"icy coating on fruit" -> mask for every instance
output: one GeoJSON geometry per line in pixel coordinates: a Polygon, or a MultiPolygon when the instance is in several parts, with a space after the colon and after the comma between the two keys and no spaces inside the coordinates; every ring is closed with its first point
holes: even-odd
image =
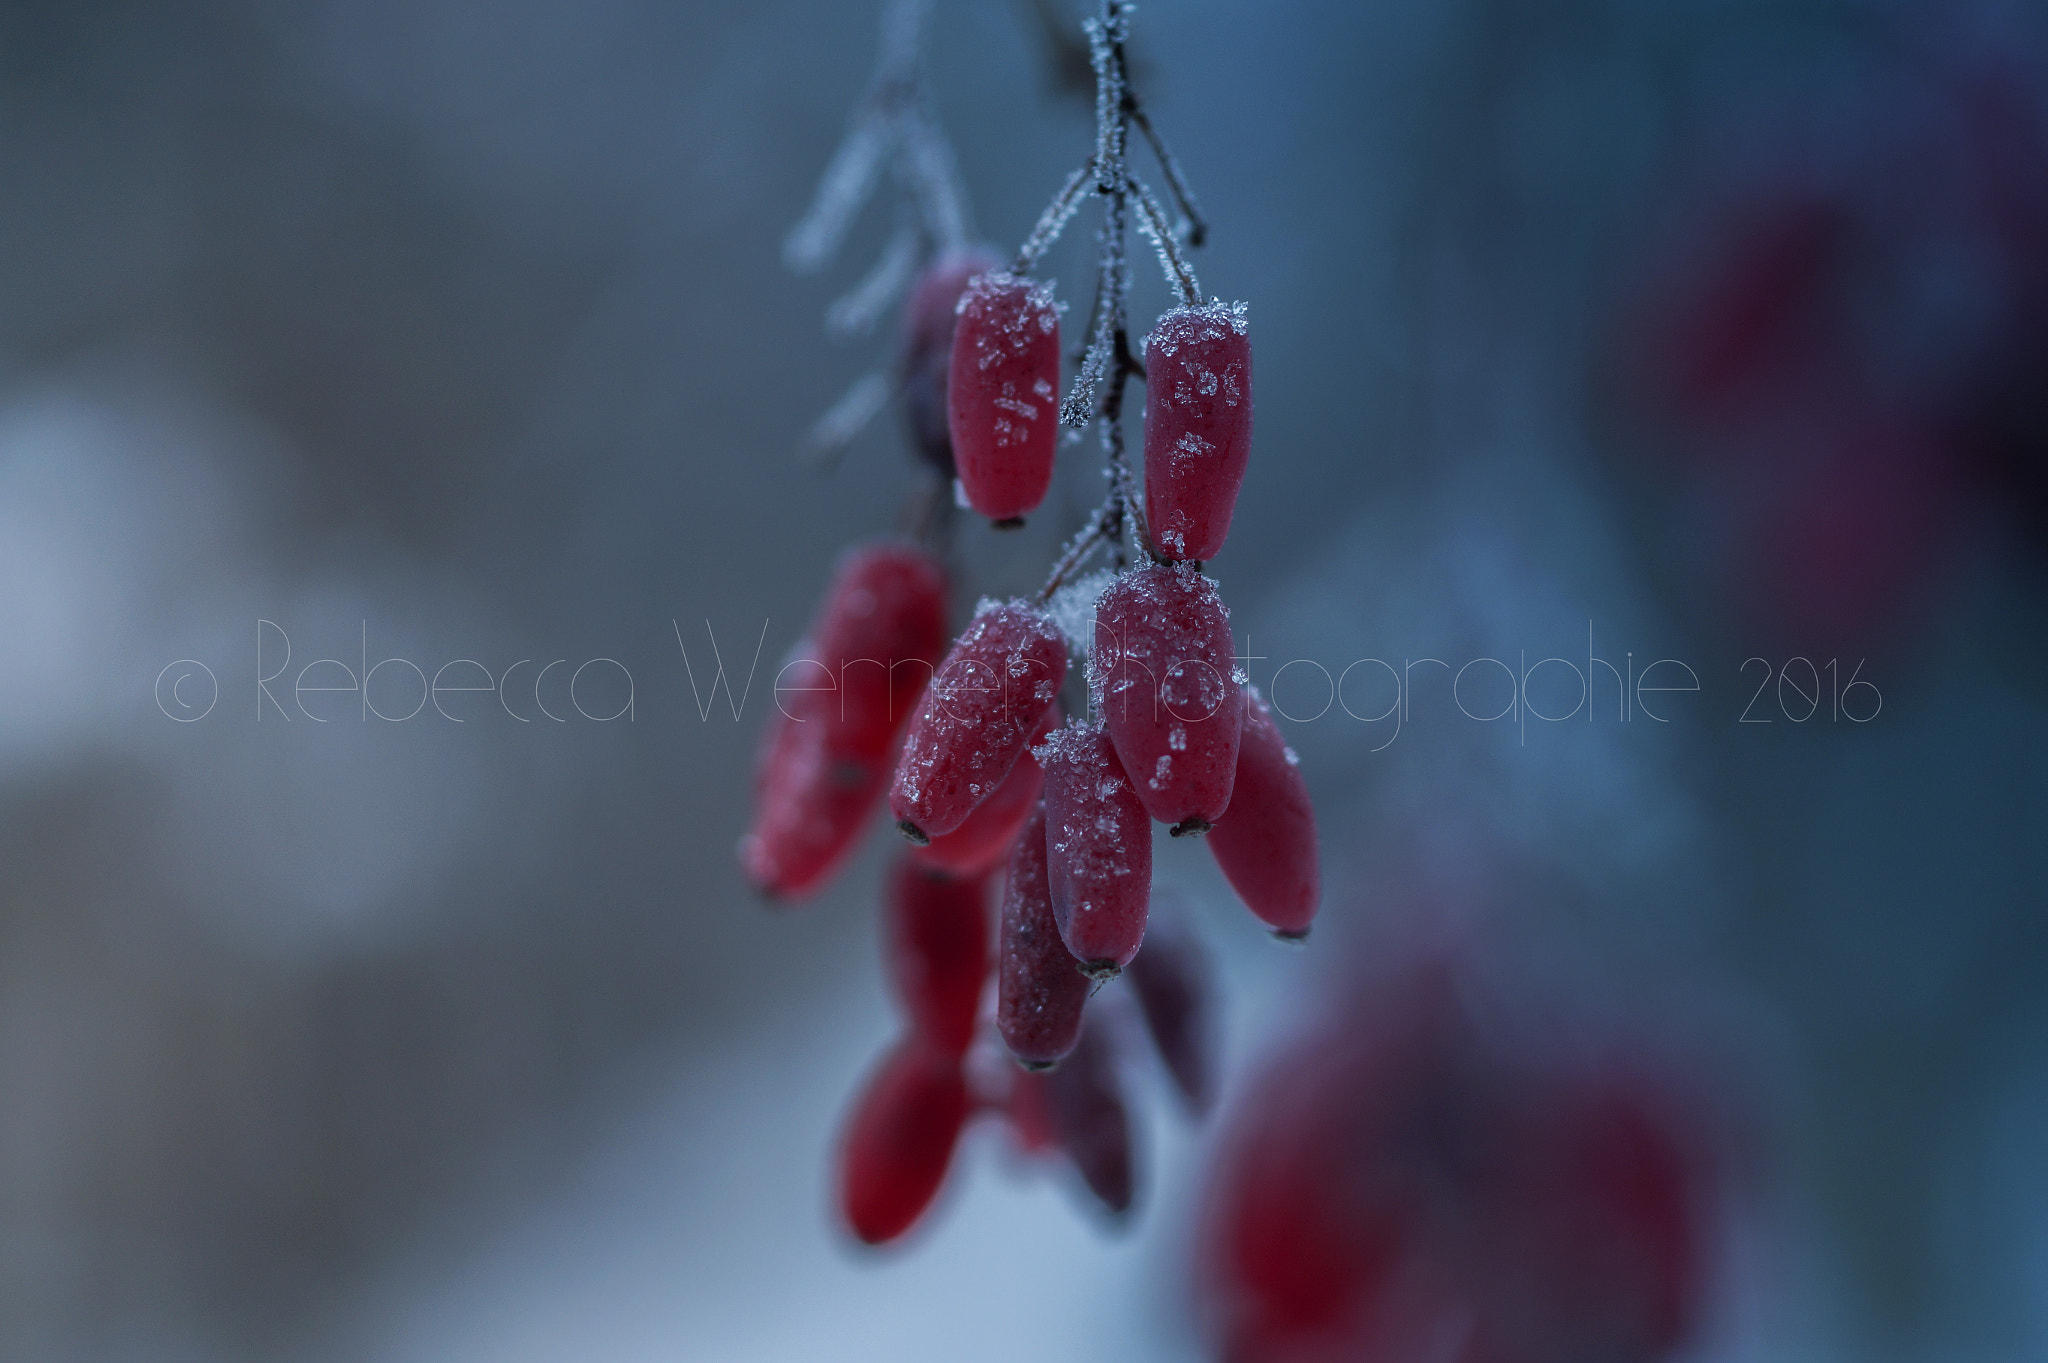
{"type": "Polygon", "coordinates": [[[1216,303],[1166,312],[1146,341],[1147,385],[1144,451],[1146,515],[1155,543],[1169,558],[1207,561],[1224,547],[1248,457],[1252,426],[1251,355],[1244,305],[1216,303]]]}
{"type": "Polygon", "coordinates": [[[981,249],[949,253],[936,260],[921,274],[903,309],[904,333],[898,375],[911,434],[921,456],[949,479],[954,472],[947,403],[947,379],[958,306],[969,280],[996,267],[996,257],[981,249]]]}
{"type": "Polygon", "coordinates": [[[1248,703],[1230,808],[1211,828],[1206,839],[1219,866],[1249,910],[1277,931],[1297,936],[1307,931],[1320,905],[1320,880],[1317,829],[1312,805],[1294,753],[1285,742],[1264,699],[1255,688],[1248,688],[1248,703]]]}
{"type": "Polygon", "coordinates": [[[1045,614],[1021,599],[1002,603],[984,599],[973,620],[938,669],[911,724],[890,794],[891,811],[906,831],[928,839],[952,832],[1006,779],[1057,695],[1066,673],[1066,648],[1058,630],[1045,614]]]}
{"type": "MultiPolygon", "coordinates": [[[[1043,787],[1043,771],[1028,745],[1010,771],[953,832],[933,837],[927,845],[913,848],[911,854],[918,863],[958,876],[979,876],[1004,862],[1025,821],[1038,806],[1043,787]]],[[[1027,744],[1037,744],[1064,718],[1057,700],[1041,718],[1027,744]]]]}
{"type": "Polygon", "coordinates": [[[1033,1067],[1052,1064],[1070,1052],[1079,1036],[1084,1008],[1092,986],[1061,939],[1051,901],[1048,877],[1046,828],[1043,808],[1035,809],[1010,852],[999,928],[997,1026],[1006,1046],[1017,1059],[1033,1067]]]}
{"type": "Polygon", "coordinates": [[[1213,582],[1187,565],[1135,567],[1118,578],[1098,599],[1088,677],[1091,699],[1150,816],[1171,824],[1215,822],[1231,802],[1243,712],[1243,674],[1235,665],[1227,611],[1213,582]]]}
{"type": "Polygon", "coordinates": [[[1147,815],[1101,724],[1071,723],[1056,731],[1035,751],[1046,771],[1045,799],[1048,877],[1056,921],[1063,941],[1076,959],[1099,974],[1123,967],[1137,952],[1143,938],[1151,880],[1151,837],[1147,815]]]}
{"type": "Polygon", "coordinates": [[[1049,285],[997,271],[971,278],[959,299],[948,377],[949,432],[962,493],[974,509],[996,521],[1020,517],[1039,506],[1049,485],[1057,439],[1058,311],[1049,285]]]}

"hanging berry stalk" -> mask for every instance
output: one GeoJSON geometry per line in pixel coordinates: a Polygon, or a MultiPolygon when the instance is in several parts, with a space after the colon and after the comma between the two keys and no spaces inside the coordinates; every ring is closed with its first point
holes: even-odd
{"type": "Polygon", "coordinates": [[[966,208],[931,107],[919,53],[930,0],[888,0],[878,70],[809,212],[785,244],[792,267],[821,267],[888,166],[902,191],[899,227],[874,267],[827,315],[835,333],[859,336],[909,287],[894,364],[871,371],[816,425],[812,443],[835,456],[895,394],[928,479],[909,519],[933,554],[945,550],[954,498],[1001,528],[1037,511],[1049,490],[1060,427],[1096,426],[1105,464],[1107,495],[1058,557],[1035,599],[984,603],[939,665],[943,582],[922,588],[915,611],[890,593],[835,588],[812,637],[823,677],[768,734],[755,823],[742,855],[757,883],[785,894],[815,887],[841,862],[870,815],[891,753],[890,813],[911,843],[889,874],[884,953],[909,1026],[852,1109],[841,1150],[841,1206],[855,1235],[874,1243],[902,1235],[935,1197],[971,1106],[999,1110],[1028,1148],[1059,1149],[1101,1203],[1120,1212],[1133,1201],[1131,1142],[1113,1030],[1084,1020],[1096,984],[1131,966],[1149,1032],[1176,1082],[1198,1109],[1209,1089],[1204,982],[1192,944],[1170,935],[1144,956],[1155,818],[1179,834],[1226,828],[1215,855],[1252,909],[1284,932],[1304,931],[1316,899],[1313,816],[1262,704],[1248,721],[1225,607],[1201,565],[1223,547],[1248,459],[1252,409],[1245,305],[1204,298],[1185,250],[1208,231],[1180,168],[1131,88],[1125,50],[1131,7],[1107,0],[1086,27],[1095,79],[1096,141],[1009,260],[969,247],[966,208]],[[1083,355],[1061,398],[1060,305],[1034,269],[1089,200],[1102,206],[1083,355]],[[1005,861],[993,1032],[1020,1063],[1052,1070],[989,1084],[974,1049],[989,962],[984,877],[1005,861]],[[1136,356],[1130,340],[1128,239],[1133,226],[1151,241],[1173,301],[1136,356]],[[1074,630],[1093,616],[1089,716],[1061,725],[1056,700],[1070,656],[1053,611],[1074,630]],[[837,676],[862,656],[926,660],[922,695],[899,695],[894,665],[857,685],[837,676]],[[1125,451],[1124,403],[1130,379],[1147,381],[1143,487],[1125,451]],[[1134,131],[1154,153],[1179,221],[1134,173],[1127,150],[1134,131]],[[1106,590],[1074,580],[1107,547],[1116,571],[1106,590]]]}

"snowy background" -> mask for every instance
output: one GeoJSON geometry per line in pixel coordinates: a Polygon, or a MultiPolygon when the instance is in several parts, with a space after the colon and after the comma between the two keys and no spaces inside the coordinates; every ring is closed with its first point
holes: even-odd
{"type": "MultiPolygon", "coordinates": [[[[892,1028],[871,921],[883,836],[814,904],[764,909],[733,864],[766,684],[844,542],[888,530],[916,476],[887,418],[827,477],[798,466],[802,433],[887,342],[832,343],[819,319],[892,226],[873,212],[827,279],[791,277],[779,252],[869,75],[874,6],[770,0],[755,4],[36,0],[0,6],[0,1357],[29,1360],[1200,1358],[1185,1282],[1209,1136],[1148,1080],[1139,1218],[1117,1232],[987,1127],[973,1131],[936,1215],[898,1254],[855,1253],[830,1221],[826,1155],[839,1112],[892,1028]],[[259,703],[259,620],[288,636],[294,658],[483,662],[611,659],[633,678],[631,722],[523,722],[474,695],[394,724],[309,696],[324,726],[259,703]],[[762,660],[742,716],[701,698],[713,636],[729,677],[762,660]]],[[[1731,1179],[1705,1358],[1982,1360],[2048,1356],[2048,626],[2040,530],[1980,496],[1871,625],[1803,638],[1694,565],[1705,530],[1642,450],[1663,439],[1624,396],[1631,320],[1729,183],[1870,179],[1886,203],[1932,193],[1892,147],[1940,143],[1943,95],[1996,65],[2028,119],[2048,92],[2048,31],[2026,6],[1502,0],[1354,5],[1155,0],[1138,13],[1135,76],[1213,218],[1203,283],[1249,305],[1259,348],[1259,433],[1230,548],[1213,566],[1267,678],[1280,659],[1583,657],[1685,660],[1703,690],[1667,698],[1673,723],[1481,724],[1426,706],[1399,732],[1336,712],[1289,728],[1323,815],[1328,906],[1309,951],[1272,945],[1193,848],[1160,847],[1226,983],[1226,1098],[1352,961],[1456,919],[1534,981],[1668,1047],[1729,1127],[1731,1179]],[[1884,698],[1872,723],[1739,725],[1762,656],[1863,657],[1884,698]]],[[[1092,137],[1033,4],[939,3],[930,69],[983,234],[1013,244],[1092,137]]],[[[1098,487],[1083,457],[1022,535],[963,531],[976,590],[1033,586],[1098,487]]],[[[1972,319],[1973,246],[1942,238],[1922,319],[1972,319]]],[[[1078,298],[1089,270],[1086,218],[1045,267],[1078,298]]],[[[601,665],[578,696],[597,715],[628,699],[601,665]]],[[[1941,333],[1896,361],[1905,379],[1948,362],[1941,333]]],[[[1293,714],[1321,704],[1299,668],[1274,689],[1293,714]]],[[[370,697],[397,713],[418,693],[394,667],[370,697]]],[[[1358,671],[1353,710],[1385,709],[1358,671]]],[[[1166,298],[1141,272],[1137,313],[1166,298]]]]}

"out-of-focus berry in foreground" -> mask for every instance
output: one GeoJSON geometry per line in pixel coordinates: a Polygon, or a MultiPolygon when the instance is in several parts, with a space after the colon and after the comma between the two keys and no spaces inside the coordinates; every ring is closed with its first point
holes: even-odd
{"type": "Polygon", "coordinates": [[[1240,1103],[1215,1176],[1202,1234],[1199,1290],[1223,1357],[1237,1363],[1305,1360],[1446,1358],[1468,1363],[1546,1363],[1585,1359],[1649,1361],[1669,1357],[1693,1329],[1703,1291],[1710,1171],[1695,1124],[1682,1120],[1668,1090],[1612,1055],[1545,1053],[1479,1026],[1457,979],[1439,966],[1361,997],[1273,1061],[1240,1103]]]}

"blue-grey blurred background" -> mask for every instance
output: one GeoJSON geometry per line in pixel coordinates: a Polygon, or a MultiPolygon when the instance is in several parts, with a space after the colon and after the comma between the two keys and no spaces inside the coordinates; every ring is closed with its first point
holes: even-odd
{"type": "MultiPolygon", "coordinates": [[[[870,75],[877,15],[867,3],[33,0],[0,5],[0,1357],[29,1360],[1201,1358],[1186,1273],[1210,1136],[1146,1080],[1137,1224],[1116,1234],[988,1127],[973,1131],[934,1219],[899,1254],[854,1254],[830,1219],[827,1158],[838,1113],[893,1028],[872,926],[883,833],[816,903],[768,910],[734,865],[768,681],[845,542],[888,531],[919,478],[888,414],[825,476],[800,465],[807,426],[894,341],[828,339],[820,320],[894,226],[878,203],[822,277],[788,274],[780,252],[870,75]],[[484,693],[390,723],[333,694],[266,709],[255,679],[285,665],[308,661],[590,667],[568,722],[520,722],[484,693]],[[730,678],[761,665],[740,716],[706,697],[714,644],[730,678]]],[[[1671,721],[1475,722],[1419,682],[1402,728],[1335,710],[1288,728],[1321,810],[1329,903],[1308,951],[1272,945],[1194,848],[1161,844],[1159,876],[1182,889],[1226,986],[1226,1098],[1353,963],[1454,921],[1524,981],[1661,1048],[1718,1121],[1726,1176],[1701,1359],[2048,1358],[2048,479],[2048,18],[2029,4],[1566,0],[1250,4],[1155,0],[1137,14],[1135,76],[1214,222],[1202,282],[1250,305],[1259,364],[1255,460],[1218,574],[1263,686],[1283,660],[1680,659],[1701,685],[1653,702],[1671,721]]],[[[929,74],[983,236],[1012,245],[1092,142],[1086,98],[1071,86],[1071,0],[939,0],[929,74]]],[[[1033,587],[1100,487],[1086,446],[1020,536],[961,526],[962,597],[1033,587]]],[[[1078,323],[1092,269],[1086,216],[1047,263],[1078,323]]],[[[1288,713],[1314,714],[1325,685],[1303,666],[1270,685],[1288,713]]],[[[1345,682],[1355,715],[1385,712],[1389,675],[1367,665],[1345,682]]],[[[419,686],[393,664],[369,695],[402,714],[419,686]]],[[[1167,299],[1142,260],[1136,312],[1167,299]]]]}

